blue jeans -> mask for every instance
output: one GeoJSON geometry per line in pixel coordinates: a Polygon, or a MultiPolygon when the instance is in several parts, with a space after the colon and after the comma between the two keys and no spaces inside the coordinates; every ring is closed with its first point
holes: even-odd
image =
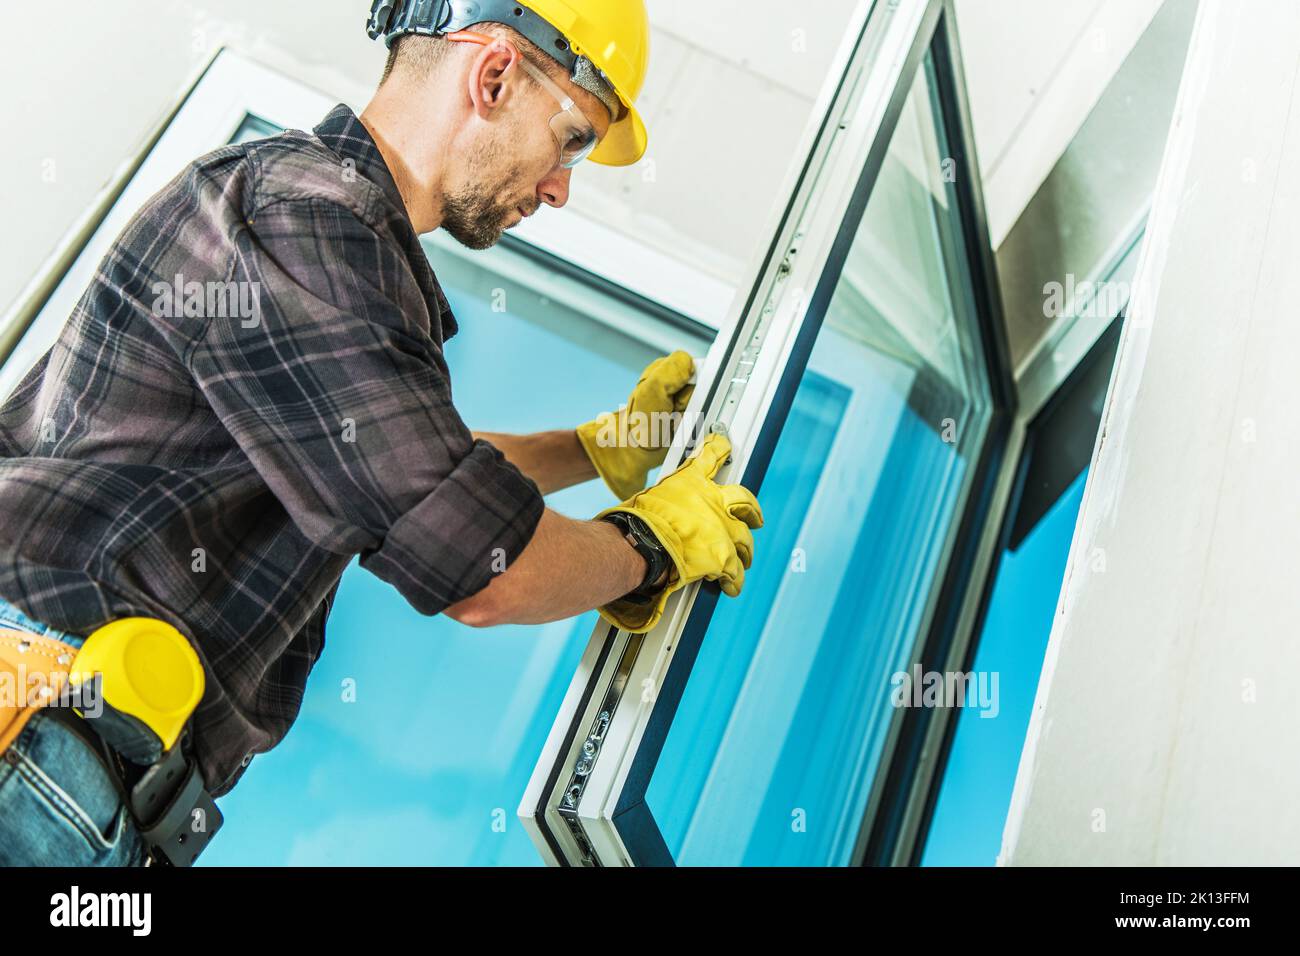
{"type": "MultiPolygon", "coordinates": [[[[0,866],[143,866],[147,851],[132,818],[101,761],[76,734],[61,723],[39,711],[33,715],[9,749],[0,758],[0,866]]],[[[79,648],[85,639],[50,628],[32,619],[0,597],[0,628],[16,629],[53,638],[79,648]]]]}

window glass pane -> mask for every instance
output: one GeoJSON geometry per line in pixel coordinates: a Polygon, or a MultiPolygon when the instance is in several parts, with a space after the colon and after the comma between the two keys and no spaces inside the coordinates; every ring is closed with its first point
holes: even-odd
{"type": "Polygon", "coordinates": [[[850,858],[890,720],[892,676],[905,669],[924,624],[990,409],[979,351],[944,137],[938,123],[929,58],[913,86],[758,496],[767,520],[756,536],[756,559],[740,600],[720,598],[647,793],[647,802],[677,863],[689,865],[840,865],[850,858]]]}
{"type": "Polygon", "coordinates": [[[922,865],[953,866],[991,866],[996,863],[1008,811],[1087,476],[1085,468],[1014,551],[1008,551],[1002,557],[974,663],[974,674],[998,675],[993,707],[958,709],[957,725],[922,859],[922,865]]]}

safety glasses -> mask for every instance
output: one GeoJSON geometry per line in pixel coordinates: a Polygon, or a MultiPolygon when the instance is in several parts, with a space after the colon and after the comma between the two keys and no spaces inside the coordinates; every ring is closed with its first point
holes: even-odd
{"type": "Polygon", "coordinates": [[[599,139],[593,126],[571,98],[541,70],[528,61],[517,48],[507,40],[467,31],[459,31],[446,34],[445,39],[461,42],[469,42],[487,46],[500,42],[514,50],[521,68],[555,99],[561,110],[550,118],[549,124],[559,146],[559,165],[565,168],[574,168],[585,159],[599,144],[599,139]]]}

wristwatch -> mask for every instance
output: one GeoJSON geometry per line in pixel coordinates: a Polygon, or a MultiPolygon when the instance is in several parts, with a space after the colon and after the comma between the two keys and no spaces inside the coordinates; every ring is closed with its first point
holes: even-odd
{"type": "Polygon", "coordinates": [[[619,599],[636,604],[647,604],[665,587],[658,579],[673,566],[671,557],[644,521],[635,515],[627,512],[613,512],[602,519],[616,525],[623,533],[626,540],[646,560],[647,572],[639,586],[619,599]]]}

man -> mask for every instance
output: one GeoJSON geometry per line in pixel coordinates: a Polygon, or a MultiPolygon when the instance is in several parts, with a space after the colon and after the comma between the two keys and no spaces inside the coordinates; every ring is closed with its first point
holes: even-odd
{"type": "MultiPolygon", "coordinates": [[[[353,556],[426,615],[444,613],[470,626],[553,621],[597,608],[619,626],[646,631],[659,619],[668,592],[705,578],[738,595],[762,515],[751,492],[712,480],[730,447],[718,436],[652,489],[641,490],[666,449],[629,444],[623,426],[631,414],[679,415],[690,395],[691,358],[680,352],[652,364],[621,413],[569,430],[522,436],[472,434],[454,406],[443,344],[458,328],[417,237],[440,227],[471,248],[485,248],[542,205],[564,207],[578,160],[632,163],[644,152],[646,133],[634,106],[646,63],[648,26],[641,0],[548,0],[406,5],[377,0],[371,30],[395,40],[382,83],[360,118],[340,104],[313,130],[220,149],[192,163],[143,207],[114,244],[55,344],[0,407],[0,622],[20,647],[35,633],[70,649],[110,620],[156,617],[179,630],[198,651],[207,688],[192,720],[191,746],[206,788],[215,797],[230,791],[252,758],[281,740],[296,716],[340,577],[353,556]],[[547,510],[541,495],[600,475],[625,502],[587,522],[547,510]],[[210,311],[168,293],[194,283],[233,282],[254,306],[244,314],[210,311]]],[[[0,862],[140,863],[148,854],[111,776],[58,721],[39,711],[29,716],[0,765],[0,862]]]]}

